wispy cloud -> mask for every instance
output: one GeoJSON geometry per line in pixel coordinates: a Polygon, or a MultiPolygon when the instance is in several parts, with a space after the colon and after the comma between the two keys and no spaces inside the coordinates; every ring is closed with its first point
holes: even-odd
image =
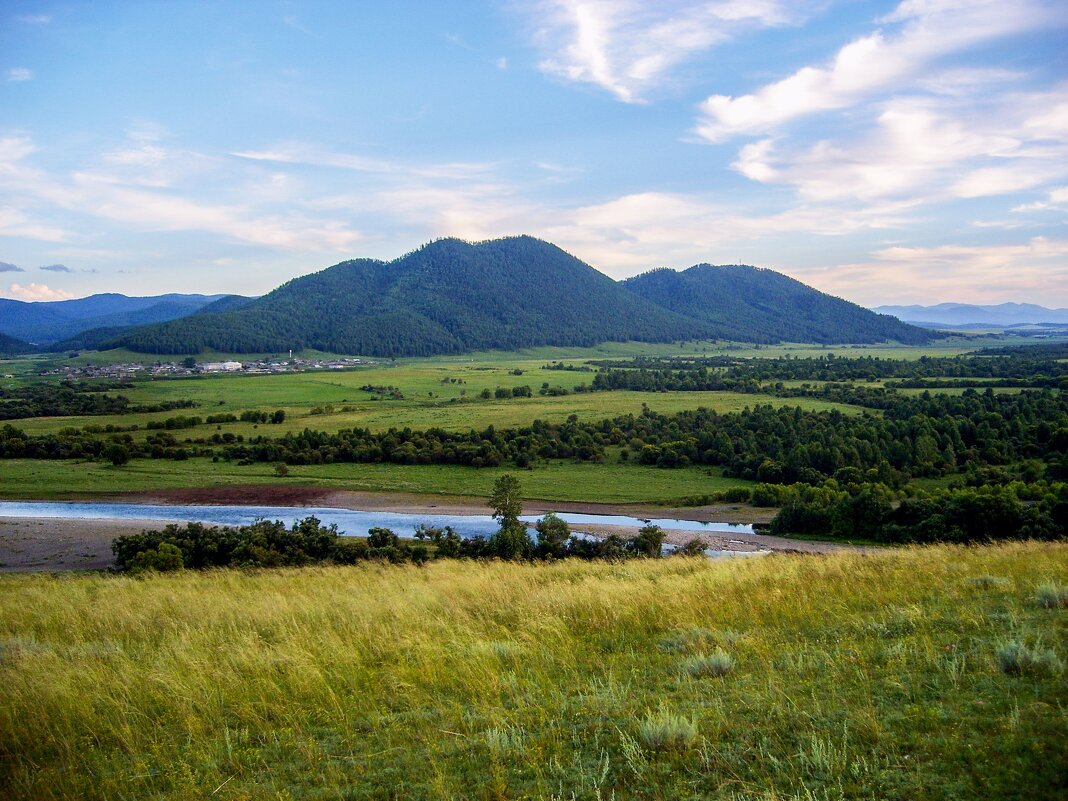
{"type": "Polygon", "coordinates": [[[39,14],[35,15],[21,15],[16,19],[21,23],[33,25],[42,25],[49,24],[52,20],[51,15],[45,14],[39,14]]]}
{"type": "Polygon", "coordinates": [[[867,284],[876,289],[862,292],[861,301],[870,303],[915,302],[924,298],[959,298],[965,285],[970,302],[1003,302],[1007,300],[1033,301],[1049,296],[1051,288],[1068,286],[1068,240],[1035,237],[1019,244],[989,245],[961,245],[951,244],[928,247],[895,246],[876,251],[869,262],[839,265],[825,272],[824,281],[827,288],[848,290],[855,296],[867,284]],[[887,273],[893,273],[893,281],[887,281],[887,273]]]}
{"type": "Polygon", "coordinates": [[[25,272],[23,269],[12,263],[4,262],[0,261],[0,272],[25,272]]]}
{"type": "Polygon", "coordinates": [[[685,2],[678,0],[648,3],[637,0],[548,0],[526,7],[535,27],[534,39],[546,54],[538,67],[544,72],[570,82],[594,84],[626,103],[644,102],[647,94],[662,84],[680,64],[730,38],[732,31],[743,25],[769,26],[786,24],[798,15],[797,4],[775,0],[708,2],[685,2]]]}
{"type": "Polygon", "coordinates": [[[891,100],[882,106],[872,130],[854,136],[797,147],[769,137],[742,147],[733,167],[754,182],[792,185],[803,199],[820,201],[907,197],[919,202],[1009,194],[1068,178],[1068,104],[1061,103],[1063,120],[1051,121],[1068,86],[1060,86],[1048,92],[1003,94],[962,102],[916,97],[891,100]]]}
{"type": "Polygon", "coordinates": [[[9,69],[5,75],[5,80],[9,82],[23,82],[33,80],[33,72],[29,68],[21,67],[9,69]]]}
{"type": "Polygon", "coordinates": [[[741,96],[713,95],[701,104],[697,133],[708,141],[719,142],[740,135],[760,135],[775,131],[783,124],[800,117],[829,110],[845,108],[876,95],[894,92],[919,80],[926,80],[924,72],[944,57],[993,40],[1031,30],[1066,24],[1065,15],[1052,0],[1018,0],[1008,5],[1002,0],[907,0],[878,22],[888,26],[902,25],[899,31],[887,33],[881,28],[842,47],[827,66],[806,66],[788,77],[741,96]]]}
{"type": "Polygon", "coordinates": [[[64,300],[74,298],[74,294],[63,290],[51,288],[44,284],[34,283],[23,285],[12,283],[7,289],[6,294],[10,297],[25,301],[47,301],[64,300]]]}

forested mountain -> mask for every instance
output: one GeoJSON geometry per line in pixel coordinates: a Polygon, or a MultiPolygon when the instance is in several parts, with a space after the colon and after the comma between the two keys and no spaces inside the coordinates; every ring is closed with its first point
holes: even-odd
{"type": "Polygon", "coordinates": [[[1017,325],[1068,324],[1068,309],[1060,308],[1055,309],[1027,303],[1005,303],[993,305],[978,305],[958,303],[942,303],[932,306],[911,305],[907,306],[881,306],[873,309],[880,313],[893,315],[905,321],[928,325],[966,326],[973,325],[1008,327],[1017,325]]]}
{"type": "Polygon", "coordinates": [[[104,293],[74,300],[35,302],[0,299],[0,332],[36,344],[51,344],[92,329],[104,327],[117,328],[167,321],[191,314],[210,304],[235,296],[184,294],[170,294],[146,297],[130,297],[115,293],[104,293]]]}
{"type": "Polygon", "coordinates": [[[665,267],[625,280],[622,286],[644,299],[700,322],[711,337],[763,343],[783,341],[828,343],[858,343],[891,340],[912,344],[928,342],[935,336],[929,331],[903,323],[892,317],[878,314],[857,305],[823,293],[789,277],[771,270],[739,265],[718,266],[700,264],[679,272],[665,267]]]}
{"type": "Polygon", "coordinates": [[[669,341],[699,336],[703,328],[691,320],[641,300],[608,277],[551,244],[529,237],[516,237],[474,244],[452,239],[438,240],[392,262],[354,259],[294,280],[236,311],[197,315],[161,325],[137,329],[119,337],[115,343],[145,352],[160,353],[198,352],[206,348],[230,352],[276,351],[307,347],[336,352],[383,356],[424,355],[490,348],[512,349],[540,345],[590,345],[609,340],[669,341]]]}
{"type": "Polygon", "coordinates": [[[774,271],[745,267],[696,266],[683,272],[659,270],[619,283],[549,243],[525,236],[473,243],[452,239],[438,240],[391,262],[355,259],[291,281],[259,299],[226,297],[184,318],[122,332],[103,343],[99,331],[80,345],[122,346],[146,353],[194,353],[209,349],[226,352],[272,352],[305,348],[374,356],[415,356],[493,348],[512,349],[542,345],[585,346],[611,340],[670,341],[683,339],[714,338],[754,341],[870,342],[891,339],[912,343],[929,341],[934,334],[823,294],[774,271]]]}
{"type": "Polygon", "coordinates": [[[33,348],[28,343],[7,335],[0,333],[0,355],[13,355],[23,353],[32,352],[33,348]]]}

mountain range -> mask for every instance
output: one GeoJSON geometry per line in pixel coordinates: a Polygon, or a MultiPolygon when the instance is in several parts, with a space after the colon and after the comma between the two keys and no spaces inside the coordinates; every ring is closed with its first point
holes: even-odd
{"type": "Polygon", "coordinates": [[[912,305],[906,306],[878,306],[873,311],[894,316],[904,321],[931,327],[936,326],[965,327],[970,326],[1009,327],[1023,325],[1068,325],[1068,309],[1060,308],[1053,309],[1033,304],[1021,303],[1005,303],[994,305],[977,305],[957,303],[942,303],[931,306],[912,305]]]}
{"type": "Polygon", "coordinates": [[[118,330],[133,326],[167,321],[189,315],[211,304],[221,302],[234,296],[219,295],[173,294],[145,297],[130,297],[116,293],[106,293],[73,300],[32,302],[0,298],[0,333],[38,345],[49,345],[92,329],[108,327],[118,330]]]}
{"type": "Polygon", "coordinates": [[[688,339],[729,339],[755,342],[802,341],[826,343],[897,341],[913,344],[930,341],[936,334],[825,294],[775,271],[740,265],[698,265],[680,272],[661,268],[619,283],[548,242],[525,236],[474,243],[453,239],[437,240],[390,262],[357,258],[290,281],[260,298],[221,297],[185,316],[151,325],[100,327],[54,345],[54,350],[69,347],[125,347],[138,352],[161,354],[199,353],[208,350],[237,353],[277,352],[307,348],[380,357],[429,355],[487,349],[513,349],[543,345],[588,346],[607,341],[667,342],[688,339]]]}

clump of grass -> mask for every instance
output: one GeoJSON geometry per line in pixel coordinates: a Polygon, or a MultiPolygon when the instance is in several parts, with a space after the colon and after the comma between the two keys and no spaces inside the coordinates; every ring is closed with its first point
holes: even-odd
{"type": "Polygon", "coordinates": [[[1018,641],[1010,641],[1002,646],[997,653],[997,659],[1000,669],[1008,675],[1018,675],[1048,673],[1060,673],[1063,669],[1063,663],[1054,651],[1037,647],[1030,647],[1018,641]]]}
{"type": "Polygon", "coordinates": [[[639,726],[639,737],[645,747],[653,751],[684,751],[693,743],[697,735],[697,727],[691,719],[663,709],[655,713],[649,712],[639,726]]]}
{"type": "Polygon", "coordinates": [[[969,584],[978,589],[988,589],[1006,586],[1009,582],[1008,578],[990,575],[982,575],[969,578],[969,584]]]}
{"type": "Polygon", "coordinates": [[[523,736],[521,731],[509,728],[492,728],[483,732],[483,738],[490,752],[499,756],[521,751],[523,746],[523,736]]]}
{"type": "Polygon", "coordinates": [[[680,653],[684,652],[697,653],[703,652],[707,648],[714,645],[729,645],[737,642],[746,636],[742,633],[729,629],[717,632],[703,627],[694,627],[686,629],[677,630],[659,642],[658,647],[661,651],[672,653],[680,653]]]}
{"type": "Polygon", "coordinates": [[[694,677],[722,677],[731,672],[735,666],[735,660],[731,655],[723,651],[717,651],[707,655],[695,655],[685,660],[682,664],[683,672],[694,677]]]}
{"type": "Polygon", "coordinates": [[[1036,603],[1041,607],[1049,609],[1056,608],[1068,608],[1068,587],[1054,582],[1046,582],[1039,586],[1036,591],[1035,598],[1036,603]]]}

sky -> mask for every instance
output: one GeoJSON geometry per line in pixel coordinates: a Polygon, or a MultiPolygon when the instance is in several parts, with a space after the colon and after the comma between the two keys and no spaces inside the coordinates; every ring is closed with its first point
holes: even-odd
{"type": "Polygon", "coordinates": [[[48,301],[104,292],[147,295],[175,292],[262,294],[289,279],[354,257],[393,259],[435,238],[486,239],[526,233],[551,241],[615,279],[662,267],[739,263],[768,267],[860,304],[1018,301],[1068,307],[1068,4],[1060,0],[718,0],[711,2],[615,0],[396,0],[386,2],[4,1],[0,6],[0,297],[48,301]]]}

